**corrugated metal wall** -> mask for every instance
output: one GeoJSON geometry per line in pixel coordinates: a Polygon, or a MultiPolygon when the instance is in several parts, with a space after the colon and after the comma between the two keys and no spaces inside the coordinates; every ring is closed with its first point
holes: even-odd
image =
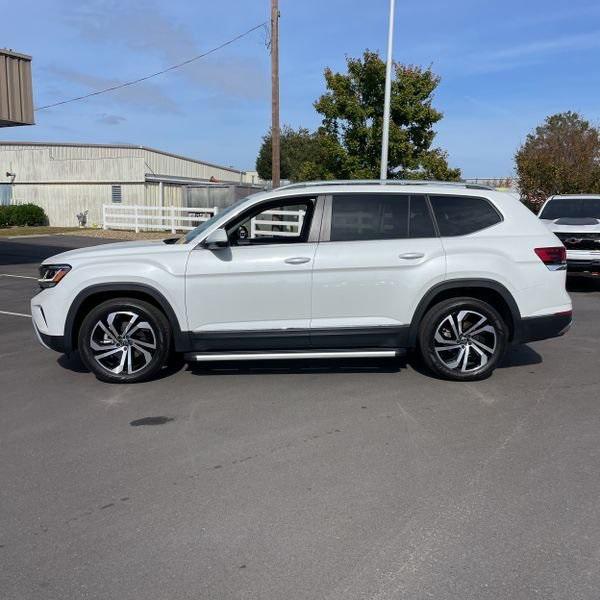
{"type": "Polygon", "coordinates": [[[237,182],[241,179],[239,172],[234,171],[207,164],[202,164],[182,158],[167,155],[146,150],[144,150],[144,158],[146,163],[149,168],[147,172],[159,175],[164,175],[202,179],[209,180],[212,176],[221,181],[230,181],[237,182]]]}
{"type": "MultiPolygon", "coordinates": [[[[31,57],[0,49],[0,127],[16,125],[26,125],[34,123],[33,101],[31,67],[31,57]]],[[[6,13],[2,18],[7,19],[6,13]]]]}
{"type": "MultiPolygon", "coordinates": [[[[13,186],[13,203],[33,203],[43,208],[47,214],[50,226],[78,226],[76,214],[88,210],[88,225],[102,226],[102,205],[111,203],[112,186],[108,184],[73,184],[67,185],[61,184],[31,185],[26,184],[13,186]]],[[[145,184],[121,184],[122,204],[145,204],[145,184]]],[[[150,199],[148,205],[154,205],[150,199]]]]}
{"type": "MultiPolygon", "coordinates": [[[[9,171],[15,175],[12,191],[14,201],[20,203],[31,202],[44,208],[52,226],[77,226],[76,213],[88,210],[88,223],[100,225],[102,221],[102,205],[112,203],[111,185],[122,185],[122,203],[155,206],[159,205],[159,183],[146,183],[146,174],[203,179],[208,179],[212,176],[221,180],[227,177],[237,181],[238,174],[219,167],[142,148],[126,147],[4,143],[0,142],[0,176],[9,171]]],[[[222,206],[230,203],[239,195],[235,185],[215,191],[195,192],[196,206],[222,206]]],[[[189,196],[182,185],[164,183],[163,188],[164,206],[185,206],[189,196]]]]}
{"type": "Polygon", "coordinates": [[[184,205],[190,207],[196,207],[211,208],[215,207],[222,208],[228,206],[237,200],[259,191],[251,186],[238,185],[222,186],[217,185],[213,186],[189,186],[184,189],[184,205]]]}
{"type": "Polygon", "coordinates": [[[8,170],[16,175],[15,184],[46,183],[63,183],[135,182],[144,183],[146,170],[143,156],[106,151],[94,154],[87,148],[81,148],[79,152],[71,152],[71,148],[63,148],[28,146],[14,146],[0,145],[0,174],[8,170]]]}
{"type": "MultiPolygon", "coordinates": [[[[163,206],[174,206],[179,207],[184,206],[184,195],[182,186],[163,184],[163,206]]],[[[147,183],[145,189],[146,204],[150,206],[160,206],[159,183],[147,183]]]]}
{"type": "Polygon", "coordinates": [[[24,183],[43,182],[105,182],[132,181],[143,182],[146,174],[164,175],[209,180],[212,176],[221,181],[229,181],[238,182],[240,177],[238,172],[211,165],[142,148],[66,145],[20,144],[0,143],[0,168],[7,164],[9,169],[17,174],[17,180],[24,183]]]}

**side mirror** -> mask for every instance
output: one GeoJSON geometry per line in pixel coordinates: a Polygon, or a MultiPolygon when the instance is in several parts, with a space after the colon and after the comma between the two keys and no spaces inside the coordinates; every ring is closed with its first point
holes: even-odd
{"type": "Polygon", "coordinates": [[[206,238],[203,243],[204,247],[211,250],[217,250],[222,249],[229,246],[229,240],[226,231],[221,228],[212,231],[206,238]]]}

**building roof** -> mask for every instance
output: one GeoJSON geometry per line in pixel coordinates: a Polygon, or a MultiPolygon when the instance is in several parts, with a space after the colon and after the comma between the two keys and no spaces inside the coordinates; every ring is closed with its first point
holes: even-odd
{"type": "Polygon", "coordinates": [[[0,141],[0,146],[29,146],[52,147],[69,147],[92,148],[106,148],[143,150],[175,158],[192,162],[199,164],[232,172],[239,175],[244,172],[229,166],[224,166],[161,150],[146,146],[130,144],[109,144],[87,143],[59,142],[19,141],[0,141]]]}
{"type": "Polygon", "coordinates": [[[27,60],[31,60],[33,58],[29,55],[24,54],[22,53],[16,52],[12,49],[0,48],[0,54],[3,55],[27,60]]]}

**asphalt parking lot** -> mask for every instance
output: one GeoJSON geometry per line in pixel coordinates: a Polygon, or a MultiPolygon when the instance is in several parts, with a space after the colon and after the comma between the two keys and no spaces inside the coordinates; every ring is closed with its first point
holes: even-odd
{"type": "Polygon", "coordinates": [[[0,484],[0,598],[17,599],[291,599],[598,599],[600,581],[600,282],[585,280],[570,282],[577,323],[565,337],[511,349],[502,367],[486,382],[449,383],[426,377],[407,360],[198,367],[183,366],[155,382],[126,386],[101,384],[74,358],[68,359],[39,347],[26,316],[40,259],[66,249],[100,241],[58,236],[0,240],[0,484]]]}

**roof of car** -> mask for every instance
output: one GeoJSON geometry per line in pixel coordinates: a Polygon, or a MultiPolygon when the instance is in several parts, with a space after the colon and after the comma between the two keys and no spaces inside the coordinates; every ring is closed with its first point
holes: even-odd
{"type": "Polygon", "coordinates": [[[550,197],[549,199],[567,199],[571,198],[576,199],[600,199],[600,194],[558,194],[550,197]]]}
{"type": "Polygon", "coordinates": [[[334,187],[345,187],[360,188],[365,187],[369,189],[384,189],[390,187],[404,186],[405,187],[435,187],[469,189],[478,190],[494,190],[494,188],[488,186],[463,182],[453,182],[430,180],[401,180],[392,179],[388,180],[341,180],[317,181],[294,183],[280,187],[279,190],[303,189],[321,187],[329,188],[334,187]]]}

